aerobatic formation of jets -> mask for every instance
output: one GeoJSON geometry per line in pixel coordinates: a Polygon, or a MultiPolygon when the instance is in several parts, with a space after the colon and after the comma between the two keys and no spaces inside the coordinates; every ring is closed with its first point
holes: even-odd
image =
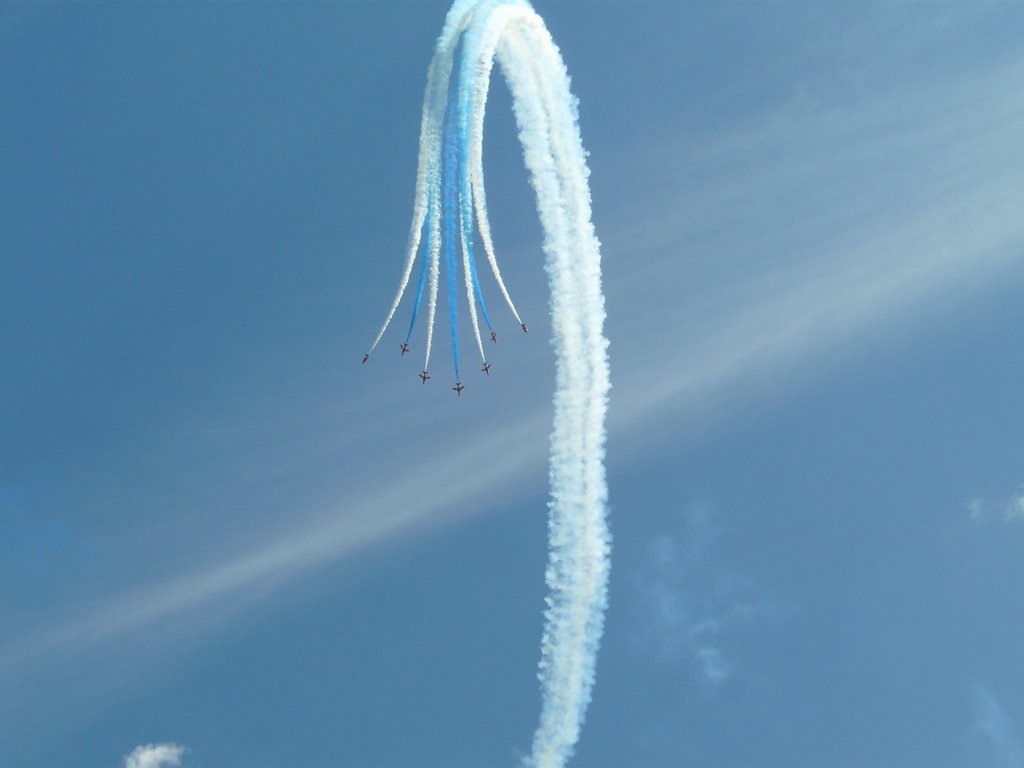
{"type": "Polygon", "coordinates": [[[440,39],[428,77],[427,101],[424,108],[413,217],[401,280],[385,318],[361,362],[365,364],[383,338],[409,286],[415,285],[411,316],[404,341],[400,345],[402,357],[410,351],[410,340],[424,299],[429,312],[421,383],[427,383],[440,282],[439,276],[442,259],[445,267],[456,396],[462,393],[458,331],[459,299],[457,285],[462,272],[473,333],[482,363],[481,371],[489,377],[491,365],[487,360],[483,342],[488,332],[492,343],[497,343],[497,334],[488,313],[476,266],[475,232],[479,233],[481,245],[506,305],[525,334],[529,329],[516,309],[498,268],[485,200],[482,164],[483,118],[495,42],[513,17],[533,31],[540,18],[531,16],[527,0],[456,0],[454,14],[465,22],[453,38],[440,39]],[[475,33],[457,42],[469,24],[482,24],[475,33]],[[476,12],[495,15],[487,21],[472,21],[476,12]],[[418,279],[410,283],[417,259],[420,263],[418,279]],[[463,55],[456,68],[456,49],[463,55]],[[455,90],[439,86],[457,83],[455,90]]]}
{"type": "MultiPolygon", "coordinates": [[[[452,389],[460,397],[465,387],[461,382],[456,381],[452,389]]],[[[400,345],[400,354],[403,356],[410,351],[409,343],[403,341],[400,345]]],[[[490,376],[491,363],[484,360],[481,370],[485,375],[490,376]]],[[[426,369],[424,370],[418,375],[424,385],[431,377],[426,369]]],[[[496,331],[490,331],[490,338],[492,342],[497,343],[496,331]]],[[[365,364],[368,362],[370,356],[369,352],[363,354],[362,363],[365,364]]],[[[521,325],[523,332],[528,332],[527,324],[523,323],[521,325]]]]}

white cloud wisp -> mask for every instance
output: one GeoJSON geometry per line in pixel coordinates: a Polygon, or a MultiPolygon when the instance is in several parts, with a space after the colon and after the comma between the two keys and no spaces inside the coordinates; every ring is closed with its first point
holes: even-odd
{"type": "Polygon", "coordinates": [[[160,744],[149,744],[137,746],[124,760],[124,768],[178,768],[181,764],[181,760],[186,748],[173,743],[162,743],[160,744]]]}

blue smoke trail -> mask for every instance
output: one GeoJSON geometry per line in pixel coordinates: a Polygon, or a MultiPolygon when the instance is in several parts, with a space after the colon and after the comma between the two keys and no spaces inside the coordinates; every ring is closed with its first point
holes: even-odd
{"type": "Polygon", "coordinates": [[[455,258],[456,206],[457,182],[458,140],[455,117],[456,105],[450,100],[445,120],[444,135],[445,148],[444,157],[444,250],[447,278],[447,287],[453,357],[456,382],[460,381],[457,323],[458,319],[457,270],[455,258]]]}

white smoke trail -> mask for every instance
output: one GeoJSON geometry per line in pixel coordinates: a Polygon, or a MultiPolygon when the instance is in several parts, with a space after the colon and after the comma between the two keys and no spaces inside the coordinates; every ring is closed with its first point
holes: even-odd
{"type": "Polygon", "coordinates": [[[459,210],[459,225],[460,239],[463,261],[464,278],[472,327],[474,335],[482,360],[486,362],[480,331],[474,291],[474,286],[472,281],[469,251],[470,243],[467,243],[466,230],[462,223],[462,207],[460,203],[459,210]]]}
{"type": "MultiPolygon", "coordinates": [[[[587,168],[568,78],[558,50],[538,15],[524,2],[499,6],[487,15],[477,74],[489,71],[482,58],[497,54],[500,66],[512,92],[517,123],[545,234],[545,249],[552,296],[552,328],[557,360],[554,427],[551,440],[550,562],[545,576],[549,587],[540,671],[543,694],[542,712],[529,763],[537,768],[559,768],[571,757],[591,694],[607,596],[610,540],[605,515],[607,493],[603,463],[605,434],[604,425],[609,379],[605,339],[603,335],[604,305],[600,282],[600,251],[591,221],[587,168]]],[[[487,80],[478,81],[478,95],[486,92],[487,80]]]]}
{"type": "Polygon", "coordinates": [[[424,371],[429,370],[429,364],[436,313],[439,279],[440,241],[440,215],[439,194],[434,184],[431,188],[431,215],[429,223],[431,240],[429,274],[428,320],[427,327],[426,350],[424,364],[424,371]]]}
{"type": "Polygon", "coordinates": [[[475,206],[478,226],[485,253],[496,281],[508,307],[520,325],[522,321],[502,278],[495,254],[487,210],[483,168],[483,131],[488,91],[497,40],[504,26],[489,22],[482,34],[479,51],[475,58],[476,67],[473,86],[475,99],[471,117],[470,159],[473,201],[475,206]]]}
{"type": "MultiPolygon", "coordinates": [[[[472,328],[482,360],[486,362],[479,326],[472,266],[470,259],[470,250],[472,246],[473,192],[472,184],[463,184],[463,167],[459,168],[459,204],[458,208],[460,240],[463,258],[465,284],[472,328]]],[[[466,77],[466,58],[472,55],[473,41],[476,37],[475,25],[472,25],[463,37],[463,63],[460,69],[456,99],[460,142],[465,141],[470,117],[466,108],[475,94],[471,89],[476,84],[466,77]]],[[[486,9],[486,2],[477,8],[477,18],[481,18],[481,11],[486,9]]],[[[460,152],[460,167],[463,162],[462,158],[468,157],[468,152],[460,152]]]]}

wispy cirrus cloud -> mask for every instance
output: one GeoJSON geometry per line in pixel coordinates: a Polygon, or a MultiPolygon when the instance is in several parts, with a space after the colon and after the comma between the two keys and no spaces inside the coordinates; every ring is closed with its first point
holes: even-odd
{"type": "Polygon", "coordinates": [[[1018,523],[1024,523],[1024,485],[1015,492],[1007,496],[994,500],[989,500],[981,498],[973,498],[966,503],[966,510],[972,522],[976,524],[1001,523],[1007,524],[1018,523]]]}
{"type": "Polygon", "coordinates": [[[992,690],[982,686],[977,686],[974,691],[974,720],[971,726],[972,741],[977,748],[975,756],[976,764],[985,768],[1022,768],[1024,764],[1024,745],[1014,722],[992,690]]]}
{"type": "Polygon", "coordinates": [[[743,674],[742,669],[725,649],[732,635],[777,612],[773,605],[757,592],[750,580],[719,563],[715,545],[716,532],[707,506],[694,506],[686,512],[683,530],[657,537],[648,544],[644,567],[633,577],[633,591],[640,618],[630,626],[641,628],[635,634],[637,651],[646,655],[653,650],[657,658],[665,665],[683,664],[693,670],[702,682],[715,688],[743,674]]]}
{"type": "Polygon", "coordinates": [[[1024,59],[956,80],[928,83],[910,96],[901,90],[881,91],[852,104],[825,106],[797,103],[728,134],[686,144],[675,139],[653,144],[633,182],[661,195],[626,188],[627,201],[615,214],[623,220],[606,236],[608,254],[645,248],[647,265],[633,265],[609,290],[609,307],[616,306],[615,286],[645,296],[645,311],[635,313],[633,342],[648,346],[668,329],[688,329],[636,364],[636,377],[645,381],[644,397],[680,411],[709,413],[711,406],[793,378],[794,372],[822,371],[876,346],[907,338],[923,320],[961,307],[995,285],[999,276],[1018,275],[1024,249],[1024,221],[1017,212],[1024,203],[1024,139],[1006,127],[1024,125],[1024,100],[1012,87],[1024,74],[1024,59]]]}
{"type": "Polygon", "coordinates": [[[390,485],[355,490],[335,506],[315,516],[303,515],[304,524],[285,535],[271,536],[261,545],[198,570],[110,597],[91,606],[57,626],[42,627],[0,647],[0,678],[51,658],[71,656],[142,633],[156,632],[169,642],[176,631],[193,635],[205,618],[214,623],[239,606],[238,597],[258,595],[312,570],[404,533],[456,521],[474,512],[473,500],[504,490],[512,499],[516,474],[533,463],[543,464],[544,454],[533,454],[531,446],[542,441],[546,425],[540,418],[524,420],[503,430],[482,435],[462,446],[419,462],[390,485]],[[504,446],[504,462],[490,462],[469,473],[462,470],[496,441],[504,446]],[[423,497],[424,487],[441,489],[428,498],[423,497]],[[177,622],[184,615],[194,619],[185,625],[177,622]]]}

